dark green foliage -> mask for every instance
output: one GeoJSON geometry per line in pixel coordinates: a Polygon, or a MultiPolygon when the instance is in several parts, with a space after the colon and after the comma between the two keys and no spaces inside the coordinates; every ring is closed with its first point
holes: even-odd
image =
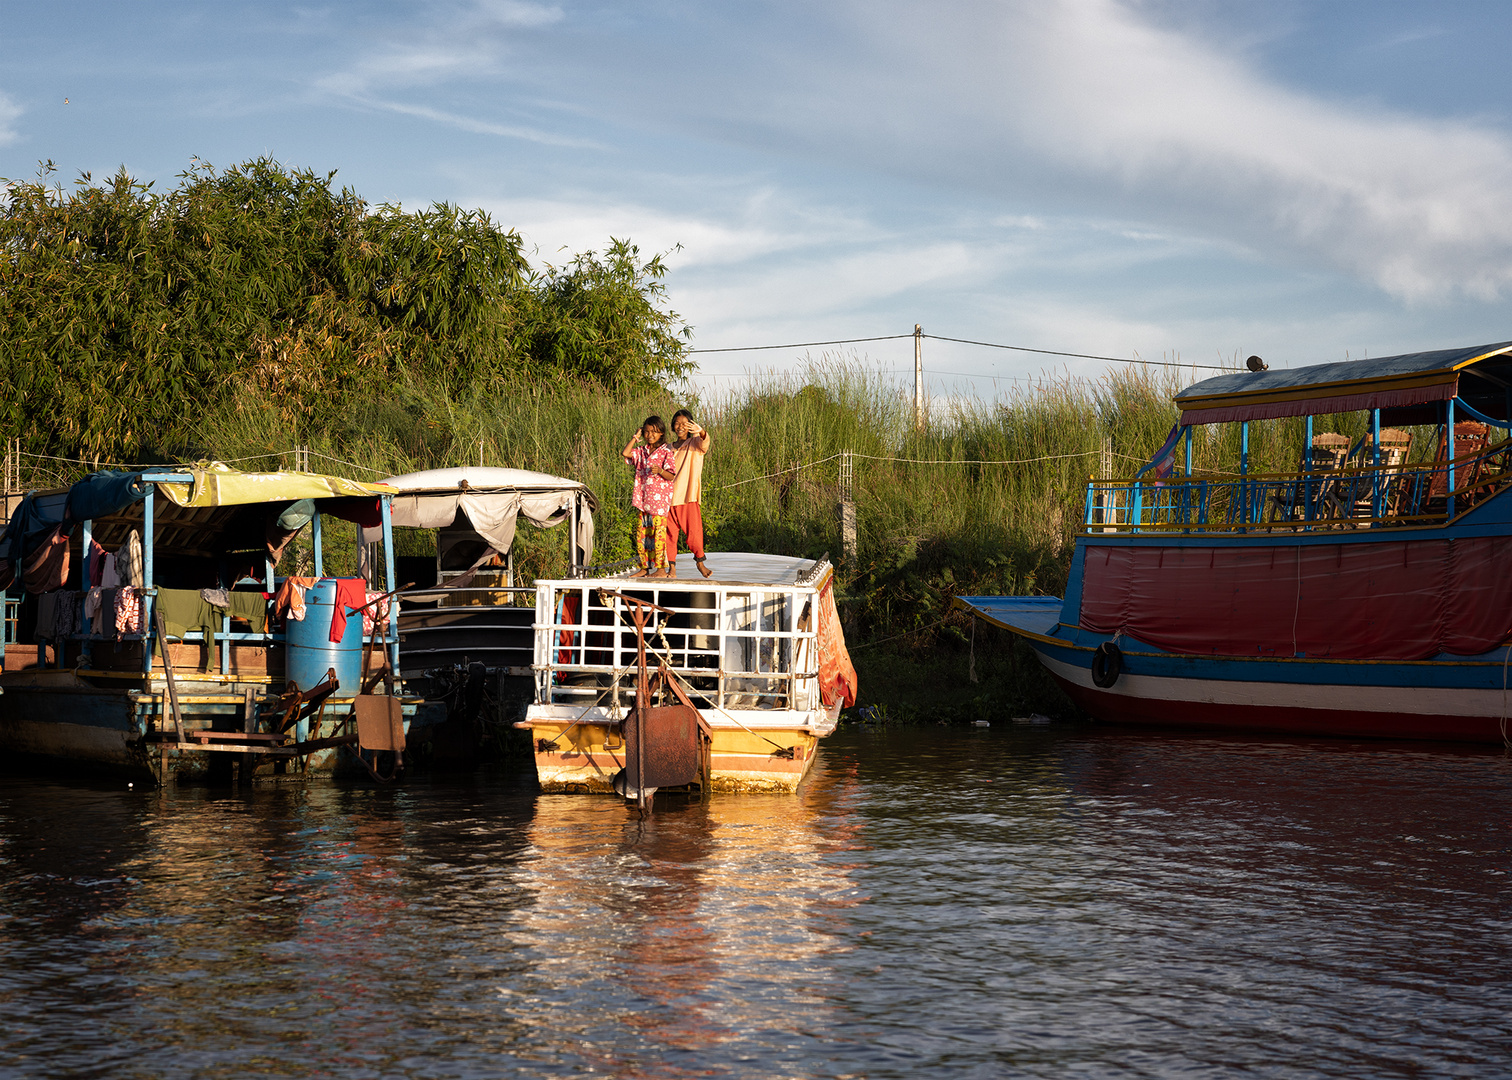
{"type": "Polygon", "coordinates": [[[537,276],[527,265],[517,233],[501,229],[484,213],[441,204],[413,214],[389,205],[370,208],[353,190],[332,188],[333,173],[321,175],[261,159],[220,172],[198,163],[166,194],[121,172],[102,186],[83,175],[70,193],[51,186],[50,162],[33,181],[6,181],[6,200],[0,208],[0,377],[7,386],[0,427],[21,437],[28,452],[136,460],[189,456],[212,448],[195,440],[204,416],[233,407],[273,408],[289,434],[328,430],[402,376],[446,393],[493,391],[546,378],[646,388],[687,368],[676,314],[661,309],[664,265],[659,256],[642,263],[634,245],[616,240],[602,258],[590,252],[537,276]]]}

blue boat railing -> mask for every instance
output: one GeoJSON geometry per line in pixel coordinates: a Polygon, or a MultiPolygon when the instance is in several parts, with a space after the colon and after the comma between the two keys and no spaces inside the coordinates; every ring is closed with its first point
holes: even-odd
{"type": "Polygon", "coordinates": [[[1092,533],[1159,531],[1204,532],[1301,531],[1332,529],[1424,526],[1446,523],[1512,482],[1512,444],[1511,440],[1453,460],[1407,464],[1360,465],[1278,474],[1212,474],[1136,480],[1091,480],[1087,487],[1085,528],[1092,533]]]}

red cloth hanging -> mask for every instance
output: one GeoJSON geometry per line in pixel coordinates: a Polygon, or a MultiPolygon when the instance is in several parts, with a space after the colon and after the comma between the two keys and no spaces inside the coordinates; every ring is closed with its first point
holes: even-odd
{"type": "Polygon", "coordinates": [[[846,648],[833,594],[833,574],[822,589],[817,599],[817,640],[819,665],[818,670],[821,699],[826,706],[833,706],[837,701],[848,707],[855,704],[857,689],[857,677],[846,648]]]}
{"type": "Polygon", "coordinates": [[[332,579],[336,586],[330,636],[330,642],[338,644],[343,640],[348,616],[350,612],[360,609],[367,604],[367,582],[361,578],[332,579]]]}

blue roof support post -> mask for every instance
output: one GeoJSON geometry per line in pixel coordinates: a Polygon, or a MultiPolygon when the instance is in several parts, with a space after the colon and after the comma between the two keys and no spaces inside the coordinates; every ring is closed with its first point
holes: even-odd
{"type": "Polygon", "coordinates": [[[1380,468],[1381,460],[1380,444],[1381,436],[1380,409],[1376,408],[1371,411],[1372,435],[1372,465],[1374,469],[1372,488],[1372,515],[1374,519],[1372,527],[1378,526],[1384,514],[1384,501],[1383,478],[1380,468]]]}
{"type": "Polygon", "coordinates": [[[1247,479],[1249,448],[1249,421],[1243,421],[1240,426],[1241,443],[1240,452],[1240,491],[1242,512],[1240,519],[1242,523],[1248,524],[1250,520],[1250,506],[1249,487],[1247,479]]]}
{"type": "MultiPolygon", "coordinates": [[[[94,561],[91,553],[92,539],[92,519],[86,519],[81,524],[82,567],[81,576],[81,605],[87,606],[87,598],[91,587],[94,561]]],[[[81,626],[83,637],[81,648],[80,666],[86,668],[90,667],[92,658],[91,641],[91,626],[83,620],[81,608],[81,626]]]]}
{"type": "Polygon", "coordinates": [[[1136,532],[1140,531],[1139,527],[1142,522],[1142,502],[1143,488],[1142,481],[1135,479],[1134,484],[1130,517],[1131,531],[1136,532]]]}
{"type": "MultiPolygon", "coordinates": [[[[383,546],[385,565],[385,591],[391,594],[397,590],[391,507],[392,495],[380,495],[383,546]]],[[[397,681],[400,675],[399,662],[399,645],[397,628],[399,603],[398,597],[391,595],[389,601],[389,631],[390,669],[397,681]]]]}
{"type": "MultiPolygon", "coordinates": [[[[155,483],[148,483],[143,503],[143,575],[141,603],[142,629],[144,651],[143,668],[144,674],[150,675],[152,670],[152,645],[154,632],[153,611],[155,604],[154,571],[153,567],[154,553],[154,523],[155,483]]],[[[167,642],[162,642],[161,645],[167,657],[167,642]]]]}
{"type": "Polygon", "coordinates": [[[1455,517],[1455,502],[1454,498],[1455,482],[1454,459],[1457,447],[1456,443],[1455,398],[1450,398],[1447,403],[1446,430],[1447,490],[1446,506],[1448,521],[1455,517]]]}
{"type": "MultiPolygon", "coordinates": [[[[1184,441],[1185,475],[1189,480],[1193,474],[1193,460],[1194,444],[1193,427],[1189,425],[1185,429],[1184,441]]],[[[1187,524],[1191,525],[1192,511],[1192,486],[1189,482],[1183,489],[1183,511],[1187,524]]]]}
{"type": "Polygon", "coordinates": [[[318,511],[313,514],[311,519],[312,539],[314,555],[314,565],[315,575],[317,579],[324,577],[323,562],[323,546],[322,515],[318,511]]]}
{"type": "Polygon", "coordinates": [[[1314,434],[1313,417],[1310,413],[1305,419],[1304,451],[1303,458],[1303,484],[1304,522],[1311,522],[1313,518],[1313,459],[1312,455],[1314,434]]]}
{"type": "Polygon", "coordinates": [[[1094,522],[1095,489],[1094,484],[1094,478],[1089,476],[1086,489],[1085,502],[1085,524],[1089,531],[1094,522]]]}

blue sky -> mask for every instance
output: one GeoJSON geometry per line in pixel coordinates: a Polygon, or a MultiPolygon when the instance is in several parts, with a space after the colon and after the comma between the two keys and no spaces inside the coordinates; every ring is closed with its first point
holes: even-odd
{"type": "MultiPolygon", "coordinates": [[[[373,202],[481,206],[520,231],[540,262],[628,236],[648,251],[671,250],[670,299],[705,348],[909,333],[917,321],[927,333],[1068,351],[1209,363],[1257,352],[1278,366],[1512,339],[1512,108],[1501,55],[1512,36],[1512,5],[1492,3],[1055,1],[934,3],[431,0],[337,4],[177,0],[4,4],[0,28],[0,177],[30,177],[39,159],[55,160],[65,181],[88,169],[99,179],[119,168],[166,185],[196,156],[222,166],[261,155],[336,175],[373,202]]],[[[996,395],[1046,371],[1097,376],[1107,365],[926,341],[925,362],[933,393],[996,395]]],[[[703,386],[750,369],[796,366],[798,353],[702,354],[703,386]]],[[[882,370],[912,368],[911,341],[855,347],[882,370]]]]}

